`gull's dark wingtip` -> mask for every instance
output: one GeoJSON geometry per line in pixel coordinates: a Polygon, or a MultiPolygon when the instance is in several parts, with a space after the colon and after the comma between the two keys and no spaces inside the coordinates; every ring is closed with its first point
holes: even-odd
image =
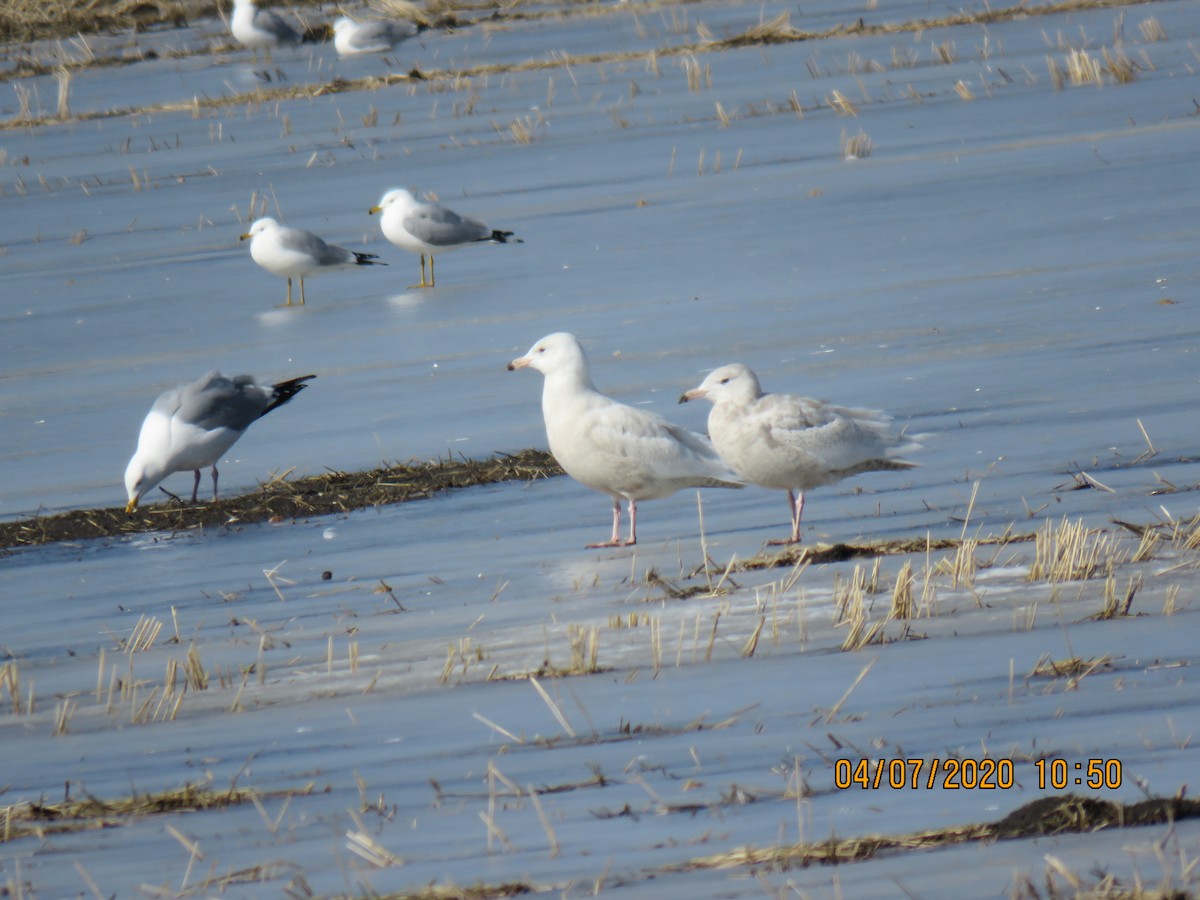
{"type": "Polygon", "coordinates": [[[272,386],[274,395],[270,404],[259,414],[259,418],[290,401],[294,396],[307,387],[306,382],[316,378],[316,374],[309,374],[277,383],[272,386]]]}

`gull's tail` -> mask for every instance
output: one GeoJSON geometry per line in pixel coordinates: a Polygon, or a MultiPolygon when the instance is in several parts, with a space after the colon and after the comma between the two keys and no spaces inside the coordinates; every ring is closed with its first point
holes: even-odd
{"type": "Polygon", "coordinates": [[[351,251],[354,257],[355,264],[360,265],[387,265],[387,263],[379,261],[378,254],[363,253],[351,251]]]}
{"type": "MultiPolygon", "coordinates": [[[[510,231],[492,230],[490,235],[479,239],[479,241],[485,242],[506,243],[510,243],[509,239],[513,237],[514,233],[510,231]]],[[[523,239],[515,238],[510,242],[515,243],[522,243],[523,239]]]]}
{"type": "Polygon", "coordinates": [[[304,383],[316,378],[316,374],[310,374],[278,383],[273,386],[273,395],[271,403],[263,410],[259,417],[264,416],[274,409],[288,402],[308,385],[304,383]]]}

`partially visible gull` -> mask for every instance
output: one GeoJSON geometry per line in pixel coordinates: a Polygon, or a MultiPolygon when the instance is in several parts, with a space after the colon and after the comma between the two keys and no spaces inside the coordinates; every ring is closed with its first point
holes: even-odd
{"type": "Polygon", "coordinates": [[[418,201],[410,191],[403,189],[392,189],[383,195],[378,205],[371,207],[369,213],[381,212],[381,231],[390,242],[409,252],[419,254],[421,259],[421,282],[411,288],[435,287],[434,255],[472,244],[485,242],[508,243],[514,232],[492,229],[479,220],[463,217],[453,211],[435,203],[418,201]],[[425,275],[425,257],[429,256],[429,280],[425,275]]]}
{"type": "Polygon", "coordinates": [[[125,484],[128,496],[127,512],[132,512],[146,493],[172,473],[191,470],[195,473],[191,502],[196,502],[202,467],[212,466],[213,500],[217,499],[218,471],[217,462],[254,421],[292,399],[316,375],[307,375],[268,386],[257,384],[252,376],[240,375],[231,379],[213,371],[194,382],[165,391],[157,398],[142,425],[136,450],[126,469],[125,484]]]}
{"type": "Polygon", "coordinates": [[[330,245],[313,233],[300,229],[283,226],[272,218],[257,219],[248,232],[241,235],[240,240],[251,239],[250,250],[254,262],[271,273],[287,279],[287,297],[285,305],[292,306],[292,278],[300,279],[300,305],[305,305],[304,278],[322,272],[354,265],[387,265],[378,261],[378,255],[351,251],[339,246],[330,245]]]}
{"type": "Polygon", "coordinates": [[[899,458],[901,454],[920,449],[919,437],[911,438],[892,430],[890,417],[877,410],[841,407],[805,397],[763,392],[754,371],[742,364],[731,364],[712,371],[699,386],[682,394],[680,403],[705,397],[713,403],[708,419],[708,432],[720,458],[744,480],[766,488],[787,490],[792,531],[789,539],[772,543],[799,543],[805,491],[865,472],[911,469],[917,464],[899,458]]]}
{"type": "Polygon", "coordinates": [[[336,20],[333,26],[335,36],[334,40],[335,48],[340,56],[348,56],[369,53],[390,51],[396,45],[418,33],[419,27],[411,22],[400,20],[383,21],[377,20],[358,22],[346,16],[342,16],[336,20]]]}
{"type": "Polygon", "coordinates": [[[508,365],[509,371],[530,366],[544,374],[542,406],[550,452],[566,472],[581,483],[613,498],[613,530],[609,541],[588,547],[620,546],[621,499],[628,501],[630,528],[626,545],[636,544],[637,501],[665,497],[687,487],[743,487],[743,482],[721,462],[707,440],[650,412],[621,404],[595,390],[583,350],[574,335],[559,332],[539,340],[528,352],[508,365]]]}
{"type": "Polygon", "coordinates": [[[290,24],[273,10],[256,8],[255,0],[234,0],[234,8],[230,23],[230,29],[234,38],[244,46],[255,51],[262,49],[268,52],[275,47],[299,44],[302,40],[302,35],[290,24]]]}

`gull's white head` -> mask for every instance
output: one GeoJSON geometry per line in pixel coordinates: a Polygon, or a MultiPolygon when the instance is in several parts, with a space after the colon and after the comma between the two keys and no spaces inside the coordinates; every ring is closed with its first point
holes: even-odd
{"type": "Polygon", "coordinates": [[[525,355],[510,362],[507,368],[511,371],[527,367],[532,368],[546,375],[556,371],[571,370],[586,373],[587,368],[586,357],[582,347],[573,334],[562,332],[551,334],[536,342],[525,355]]]}
{"type": "Polygon", "coordinates": [[[149,464],[143,456],[140,447],[129,462],[125,472],[124,479],[128,500],[125,512],[133,512],[145,494],[159,484],[166,474],[157,467],[149,464]]]}
{"type": "Polygon", "coordinates": [[[383,195],[378,204],[370,208],[369,213],[381,212],[386,213],[393,209],[407,210],[419,205],[417,199],[408,189],[396,188],[388,191],[383,195]]]}
{"type": "Polygon", "coordinates": [[[280,227],[278,222],[274,218],[266,217],[255,221],[248,231],[240,236],[240,240],[252,239],[261,234],[278,229],[280,227]]]}
{"type": "Polygon", "coordinates": [[[680,403],[702,398],[708,399],[715,404],[727,402],[748,403],[758,398],[762,393],[757,378],[752,370],[741,364],[731,364],[719,368],[711,372],[698,387],[684,393],[680,398],[680,403]]]}

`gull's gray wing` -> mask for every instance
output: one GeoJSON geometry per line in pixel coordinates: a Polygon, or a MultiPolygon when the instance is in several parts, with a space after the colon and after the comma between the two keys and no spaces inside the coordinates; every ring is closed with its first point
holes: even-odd
{"type": "Polygon", "coordinates": [[[414,24],[407,22],[377,21],[369,21],[361,24],[354,32],[350,42],[355,48],[368,48],[385,45],[392,46],[417,33],[417,29],[414,24]]]}
{"type": "Polygon", "coordinates": [[[433,246],[450,246],[477,241],[490,239],[492,235],[491,229],[483,223],[474,219],[463,217],[451,210],[435,204],[426,204],[419,207],[403,220],[403,227],[413,236],[433,246]]]}
{"type": "Polygon", "coordinates": [[[198,428],[210,431],[224,428],[241,432],[262,415],[273,399],[271,389],[258,385],[251,376],[239,376],[232,380],[214,371],[178,391],[174,418],[198,428]]]}
{"type": "Polygon", "coordinates": [[[301,253],[312,258],[321,266],[334,266],[355,263],[355,254],[342,247],[328,244],[318,236],[305,230],[293,228],[283,228],[279,236],[281,247],[301,253]]]}
{"type": "Polygon", "coordinates": [[[253,22],[255,28],[272,34],[278,42],[294,44],[301,42],[301,35],[284,19],[274,11],[267,9],[256,9],[253,22]]]}

